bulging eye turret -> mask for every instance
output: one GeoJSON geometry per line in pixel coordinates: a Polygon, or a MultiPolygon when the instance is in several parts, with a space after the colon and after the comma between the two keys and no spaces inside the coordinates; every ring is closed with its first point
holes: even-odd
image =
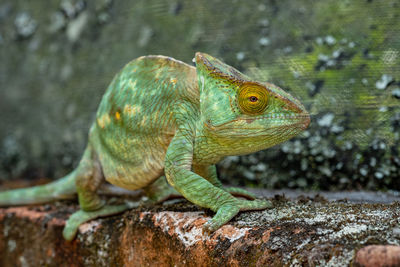
{"type": "Polygon", "coordinates": [[[268,105],[268,94],[266,89],[259,85],[255,84],[245,84],[240,87],[238,95],[238,104],[240,109],[244,114],[249,115],[258,115],[263,113],[268,105]]]}

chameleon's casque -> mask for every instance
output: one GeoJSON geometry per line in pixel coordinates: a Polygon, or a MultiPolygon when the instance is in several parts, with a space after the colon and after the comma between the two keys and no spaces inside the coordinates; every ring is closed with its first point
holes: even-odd
{"type": "Polygon", "coordinates": [[[227,222],[241,210],[257,210],[272,207],[271,203],[265,200],[254,200],[254,195],[242,189],[234,188],[223,188],[217,177],[215,164],[225,156],[245,154],[265,149],[289,139],[305,129],[310,121],[309,115],[301,103],[289,94],[273,84],[255,81],[228,65],[209,55],[197,52],[195,58],[196,68],[171,58],[162,56],[149,56],[141,57],[130,62],[115,76],[103,97],[98,109],[96,119],[90,130],[88,145],[78,166],[71,174],[51,184],[31,188],[8,191],[0,193],[0,205],[15,205],[48,202],[78,193],[81,210],[71,215],[64,230],[64,237],[69,240],[73,239],[80,224],[91,219],[121,212],[129,208],[129,204],[116,206],[106,205],[97,194],[97,190],[104,180],[123,188],[130,189],[143,188],[152,202],[161,201],[178,192],[191,202],[214,211],[216,215],[203,226],[206,231],[214,231],[227,222]],[[242,196],[250,200],[237,199],[233,195],[242,196]],[[165,184],[165,177],[171,187],[165,184]]]}

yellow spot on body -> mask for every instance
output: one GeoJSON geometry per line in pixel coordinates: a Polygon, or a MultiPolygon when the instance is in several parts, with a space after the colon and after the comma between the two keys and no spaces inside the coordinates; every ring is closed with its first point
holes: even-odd
{"type": "Polygon", "coordinates": [[[120,112],[117,111],[115,114],[115,118],[118,120],[120,120],[121,116],[120,112]]]}
{"type": "Polygon", "coordinates": [[[177,78],[171,78],[170,81],[172,83],[175,85],[177,82],[177,78]]]}
{"type": "Polygon", "coordinates": [[[154,96],[158,94],[159,94],[159,92],[155,90],[153,90],[149,92],[148,95],[149,96],[154,96]]]}
{"type": "Polygon", "coordinates": [[[143,116],[142,119],[141,124],[140,122],[141,126],[145,126],[147,122],[148,119],[147,116],[143,116]]]}
{"type": "Polygon", "coordinates": [[[134,90],[136,86],[137,82],[137,81],[136,79],[133,83],[132,80],[129,80],[129,85],[132,90],[134,90]]]}
{"type": "Polygon", "coordinates": [[[129,116],[133,116],[141,111],[141,106],[135,105],[130,105],[126,104],[124,107],[124,113],[128,114],[129,116]]]}
{"type": "Polygon", "coordinates": [[[109,116],[108,114],[105,114],[101,115],[98,119],[97,117],[97,122],[100,127],[104,129],[110,122],[111,121],[109,116]]]}

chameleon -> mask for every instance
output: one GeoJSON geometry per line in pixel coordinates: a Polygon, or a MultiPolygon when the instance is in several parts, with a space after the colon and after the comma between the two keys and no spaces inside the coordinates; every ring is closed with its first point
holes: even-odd
{"type": "Polygon", "coordinates": [[[108,204],[99,196],[98,188],[106,181],[116,186],[130,190],[143,189],[149,201],[153,203],[161,202],[178,193],[193,204],[212,210],[216,214],[203,225],[203,231],[211,233],[228,222],[241,211],[260,210],[274,207],[270,201],[256,198],[254,194],[242,188],[224,188],[217,176],[216,164],[226,156],[247,154],[265,149],[287,140],[305,130],[310,122],[310,116],[300,101],[274,84],[256,81],[211,55],[197,52],[194,59],[195,66],[164,56],[143,56],[131,61],[116,74],[103,96],[88,134],[88,142],[78,166],[64,177],[49,184],[0,192],[0,206],[6,206],[45,203],[77,195],[80,209],[69,217],[63,230],[65,240],[73,240],[77,233],[79,225],[96,218],[120,213],[133,207],[128,203],[115,205],[108,204]]]}

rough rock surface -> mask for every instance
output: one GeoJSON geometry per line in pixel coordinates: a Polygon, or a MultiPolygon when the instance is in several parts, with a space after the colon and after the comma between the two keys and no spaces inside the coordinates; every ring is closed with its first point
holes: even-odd
{"type": "MultiPolygon", "coordinates": [[[[372,244],[392,245],[395,250],[400,243],[399,224],[400,207],[399,203],[387,204],[357,204],[344,201],[330,202],[321,197],[299,197],[293,201],[277,195],[273,200],[276,208],[266,211],[242,213],[229,223],[209,236],[202,233],[201,226],[212,216],[211,212],[201,209],[183,200],[175,200],[154,206],[141,206],[123,214],[92,221],[81,226],[77,238],[69,243],[62,239],[62,229],[66,219],[77,207],[76,202],[66,201],[48,205],[5,208],[0,209],[0,266],[146,266],[150,265],[165,266],[285,266],[345,266],[353,263],[358,250],[372,244]]],[[[359,252],[357,262],[362,263],[362,257],[369,257],[359,252]]]]}

